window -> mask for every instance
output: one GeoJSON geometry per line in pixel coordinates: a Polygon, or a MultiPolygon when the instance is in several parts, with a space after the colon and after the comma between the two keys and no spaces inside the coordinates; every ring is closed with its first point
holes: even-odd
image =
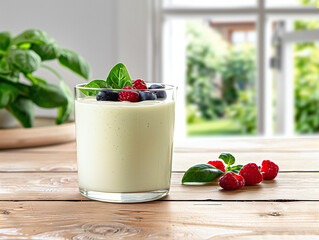
{"type": "MultiPolygon", "coordinates": [[[[300,52],[294,57],[295,49],[300,48],[300,35],[308,36],[313,46],[318,47],[319,37],[317,28],[305,30],[295,27],[290,27],[280,30],[280,24],[292,26],[301,20],[318,15],[319,11],[315,6],[315,0],[279,1],[266,0],[252,1],[233,1],[202,0],[198,1],[176,0],[159,1],[160,10],[157,15],[158,36],[156,46],[161,46],[156,59],[160,66],[153,77],[160,76],[161,80],[179,85],[179,99],[177,107],[177,133],[178,137],[193,136],[218,136],[222,135],[253,136],[258,135],[265,136],[302,134],[319,132],[319,128],[314,130],[319,123],[319,115],[312,120],[313,126],[301,127],[303,119],[317,112],[301,113],[296,104],[300,104],[301,92],[296,88],[303,83],[296,80],[302,56],[300,52]],[[298,36],[294,33],[302,31],[298,36]]],[[[308,94],[305,98],[314,98],[319,91],[319,85],[316,91],[308,94]]],[[[319,106],[319,98],[310,104],[319,106]]],[[[312,66],[317,64],[314,59],[312,66]]]]}

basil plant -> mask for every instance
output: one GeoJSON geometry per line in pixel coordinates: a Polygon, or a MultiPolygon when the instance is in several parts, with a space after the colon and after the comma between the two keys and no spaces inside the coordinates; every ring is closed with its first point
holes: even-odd
{"type": "Polygon", "coordinates": [[[55,70],[45,64],[46,61],[53,60],[57,60],[62,66],[67,68],[85,79],[89,79],[90,73],[90,67],[86,60],[73,51],[61,48],[57,42],[43,31],[35,29],[29,29],[14,37],[10,32],[0,32],[0,109],[4,108],[8,111],[20,122],[23,127],[28,128],[33,127],[34,115],[34,104],[43,108],[58,108],[58,114],[56,120],[56,124],[62,124],[68,120],[73,110],[74,102],[70,90],[59,73],[55,70]],[[57,79],[57,85],[49,84],[45,79],[35,76],[34,72],[40,68],[43,68],[53,73],[57,79]]]}

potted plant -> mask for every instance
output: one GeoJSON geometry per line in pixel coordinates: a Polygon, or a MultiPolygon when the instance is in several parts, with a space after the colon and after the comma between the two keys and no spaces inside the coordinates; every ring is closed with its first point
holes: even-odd
{"type": "Polygon", "coordinates": [[[68,87],[58,72],[44,63],[50,60],[56,60],[62,65],[85,79],[89,79],[90,73],[90,67],[86,60],[73,51],[61,48],[55,40],[43,31],[36,29],[29,29],[14,37],[10,32],[0,32],[0,109],[4,109],[14,116],[20,122],[23,127],[28,128],[33,127],[34,115],[34,104],[43,108],[58,108],[58,114],[56,120],[56,124],[61,124],[67,121],[72,113],[74,104],[72,95],[68,87]],[[45,79],[35,76],[34,73],[40,67],[52,72],[56,76],[59,83],[58,85],[49,84],[45,79]],[[23,78],[27,80],[27,84],[21,81],[23,78]]]}

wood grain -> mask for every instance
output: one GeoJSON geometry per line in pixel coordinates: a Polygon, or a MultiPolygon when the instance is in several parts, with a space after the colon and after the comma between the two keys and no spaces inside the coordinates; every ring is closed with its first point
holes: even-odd
{"type": "Polygon", "coordinates": [[[43,119],[46,121],[40,121],[39,126],[32,128],[22,128],[4,129],[0,129],[0,149],[22,148],[27,147],[41,146],[74,141],[75,137],[75,127],[74,123],[66,123],[62,125],[55,125],[54,119],[43,119]]]}
{"type": "MultiPolygon", "coordinates": [[[[228,191],[222,190],[216,181],[207,185],[197,186],[181,185],[182,173],[173,173],[172,178],[172,183],[169,196],[163,199],[164,201],[175,200],[195,200],[199,201],[214,200],[236,201],[255,200],[264,201],[277,200],[319,200],[319,173],[280,173],[276,180],[270,181],[265,181],[261,184],[254,186],[248,186],[236,191],[228,191]]],[[[77,173],[42,173],[0,173],[0,200],[86,200],[78,192],[77,173]]]]}
{"type": "MultiPolygon", "coordinates": [[[[52,146],[44,148],[51,150],[47,152],[43,151],[36,152],[30,151],[25,152],[12,150],[0,152],[0,172],[3,171],[77,171],[76,156],[76,151],[53,151],[52,146]]],[[[266,152],[268,153],[260,152],[251,152],[247,153],[243,152],[233,152],[234,155],[238,164],[245,164],[251,162],[261,163],[263,159],[271,159],[279,164],[281,171],[319,171],[319,152],[299,152],[295,153],[289,152],[266,152]],[[306,162],[306,164],[301,164],[302,162],[306,162]]],[[[189,167],[198,163],[206,163],[208,160],[217,159],[220,153],[218,152],[198,152],[194,153],[190,152],[174,152],[173,171],[186,171],[189,167]]]]}
{"type": "Polygon", "coordinates": [[[216,240],[239,239],[311,239],[319,234],[319,202],[273,202],[269,203],[251,202],[234,203],[224,202],[205,203],[189,202],[156,202],[140,204],[113,204],[97,202],[29,202],[0,202],[0,230],[0,239],[112,239],[212,239],[216,240]]]}

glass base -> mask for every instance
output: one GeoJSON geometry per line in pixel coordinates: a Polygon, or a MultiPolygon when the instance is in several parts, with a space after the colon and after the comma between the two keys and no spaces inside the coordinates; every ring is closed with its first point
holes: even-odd
{"type": "Polygon", "coordinates": [[[124,193],[102,192],[92,191],[80,188],[79,187],[80,194],[90,199],[99,201],[117,203],[135,203],[153,201],[162,198],[168,194],[169,190],[159,190],[146,192],[128,193],[124,193]]]}

